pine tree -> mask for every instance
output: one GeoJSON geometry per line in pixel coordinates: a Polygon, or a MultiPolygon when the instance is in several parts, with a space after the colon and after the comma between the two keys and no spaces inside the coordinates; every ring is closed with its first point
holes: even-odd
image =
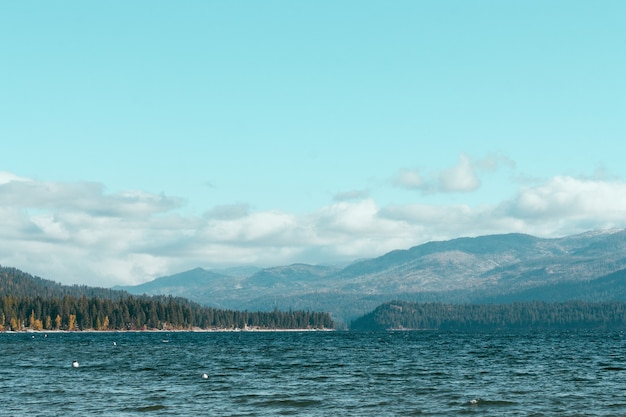
{"type": "Polygon", "coordinates": [[[34,310],[31,310],[31,314],[29,320],[29,326],[32,330],[35,323],[36,319],[34,310]]]}

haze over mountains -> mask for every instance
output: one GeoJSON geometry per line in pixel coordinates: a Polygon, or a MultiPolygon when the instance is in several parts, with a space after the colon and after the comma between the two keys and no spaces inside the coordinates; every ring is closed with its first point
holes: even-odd
{"type": "Polygon", "coordinates": [[[114,287],[135,294],[171,294],[216,307],[242,310],[305,309],[330,312],[336,320],[347,322],[374,309],[377,305],[390,300],[459,302],[475,303],[531,300],[560,301],[573,299],[590,300],[626,300],[626,230],[612,229],[553,239],[539,238],[523,234],[492,235],[428,243],[405,250],[396,250],[377,258],[359,261],[343,267],[299,264],[236,272],[207,270],[200,268],[161,278],[136,286],[114,287]]]}

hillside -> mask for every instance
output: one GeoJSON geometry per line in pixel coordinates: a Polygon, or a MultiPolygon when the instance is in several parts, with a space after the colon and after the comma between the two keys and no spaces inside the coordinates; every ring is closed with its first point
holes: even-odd
{"type": "Polygon", "coordinates": [[[334,318],[347,322],[373,309],[383,302],[395,299],[411,301],[474,302],[491,302],[525,300],[563,301],[574,298],[594,301],[607,299],[626,300],[626,288],[620,271],[626,270],[626,230],[608,230],[591,232],[555,239],[544,239],[522,234],[492,235],[428,243],[403,250],[395,250],[377,258],[359,261],[345,267],[339,267],[297,264],[264,269],[247,276],[229,276],[198,269],[163,278],[135,287],[124,287],[127,291],[137,294],[175,294],[187,297],[199,303],[227,308],[264,310],[298,308],[332,312],[334,318]]]}
{"type": "Polygon", "coordinates": [[[373,311],[351,322],[350,329],[360,331],[401,330],[430,330],[469,331],[550,329],[555,330],[588,329],[618,329],[622,330],[626,328],[626,302],[607,302],[568,301],[557,303],[548,303],[539,301],[504,304],[467,304],[415,303],[395,301],[382,304],[373,311]]]}
{"type": "Polygon", "coordinates": [[[62,298],[63,296],[86,297],[94,297],[104,299],[117,299],[130,294],[126,292],[112,289],[94,287],[90,287],[85,285],[63,285],[56,282],[31,275],[16,268],[0,266],[0,297],[11,295],[15,297],[32,297],[36,296],[47,297],[57,297],[62,298]]]}
{"type": "Polygon", "coordinates": [[[255,312],[218,309],[198,304],[181,297],[149,295],[134,296],[123,291],[81,286],[66,286],[25,273],[15,268],[0,267],[0,331],[13,330],[145,330],[152,329],[165,330],[258,328],[269,329],[333,329],[334,324],[329,314],[300,310],[255,312]]]}

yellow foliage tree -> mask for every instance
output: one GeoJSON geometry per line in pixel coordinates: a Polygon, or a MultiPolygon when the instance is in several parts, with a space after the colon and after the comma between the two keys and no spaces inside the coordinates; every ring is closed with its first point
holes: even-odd
{"type": "Polygon", "coordinates": [[[76,315],[71,314],[69,315],[68,330],[71,331],[76,330],[76,315]]]}

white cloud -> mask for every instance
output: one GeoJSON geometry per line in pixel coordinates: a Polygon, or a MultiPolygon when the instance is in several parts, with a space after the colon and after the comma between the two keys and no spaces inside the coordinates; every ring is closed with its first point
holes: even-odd
{"type": "Polygon", "coordinates": [[[521,189],[513,199],[489,206],[473,207],[458,205],[419,205],[387,206],[381,210],[381,215],[388,218],[413,224],[425,224],[424,236],[427,240],[452,238],[462,235],[478,235],[496,233],[518,232],[547,237],[552,237],[578,233],[593,229],[618,228],[626,227],[626,183],[622,181],[607,181],[559,176],[538,185],[521,189]]]}
{"type": "Polygon", "coordinates": [[[530,226],[536,225],[553,233],[569,232],[570,230],[583,231],[589,228],[601,228],[622,227],[626,226],[626,182],[611,180],[581,179],[565,176],[559,176],[537,186],[522,189],[512,201],[503,203],[501,207],[503,214],[523,221],[530,226]]]}
{"type": "Polygon", "coordinates": [[[173,209],[180,206],[179,200],[163,196],[131,191],[117,194],[105,194],[103,185],[92,183],[57,183],[28,180],[3,174],[0,186],[0,232],[4,238],[0,241],[1,264],[23,268],[28,272],[70,283],[83,283],[103,285],[117,281],[131,281],[144,279],[151,274],[158,261],[141,262],[152,254],[141,252],[141,248],[147,244],[179,232],[170,229],[165,233],[158,223],[167,223],[173,209]],[[132,272],[146,271],[137,275],[132,272]]]}
{"type": "Polygon", "coordinates": [[[462,154],[457,165],[449,169],[443,171],[439,176],[439,189],[444,192],[467,192],[472,191],[480,187],[481,183],[478,177],[475,166],[467,155],[462,154]]]}
{"type": "Polygon", "coordinates": [[[487,206],[413,204],[380,206],[373,198],[363,195],[361,199],[339,198],[333,203],[306,214],[294,214],[277,210],[254,211],[246,204],[214,207],[203,217],[178,214],[181,199],[138,192],[106,193],[102,185],[90,183],[54,183],[29,180],[3,174],[0,189],[0,264],[16,267],[37,275],[66,283],[82,283],[93,285],[133,284],[198,266],[217,267],[250,264],[261,266],[281,265],[295,262],[324,263],[346,262],[359,258],[377,256],[394,249],[405,248],[428,241],[496,233],[523,232],[545,237],[565,235],[600,228],[624,227],[626,222],[626,185],[623,181],[556,177],[537,185],[523,188],[512,199],[487,206]]]}
{"type": "Polygon", "coordinates": [[[28,181],[28,179],[19,177],[11,173],[3,171],[0,171],[0,185],[3,184],[9,183],[15,181],[28,181]]]}
{"type": "Polygon", "coordinates": [[[182,204],[181,200],[139,191],[127,191],[115,194],[105,194],[103,185],[96,183],[85,182],[79,183],[64,183],[44,182],[20,179],[0,182],[0,206],[15,206],[64,212],[77,212],[86,213],[96,216],[112,217],[121,216],[144,216],[168,211],[178,207],[182,204]]]}
{"type": "Polygon", "coordinates": [[[283,242],[290,242],[293,234],[297,232],[298,226],[296,217],[290,214],[273,211],[257,212],[235,219],[227,219],[211,220],[204,226],[204,234],[208,239],[219,242],[226,242],[234,244],[266,246],[279,245],[283,242]]]}
{"type": "Polygon", "coordinates": [[[497,155],[489,155],[484,158],[476,160],[471,159],[467,154],[462,153],[457,164],[438,173],[431,174],[425,178],[418,170],[402,169],[392,180],[393,185],[412,190],[417,190],[427,193],[447,193],[470,192],[478,189],[481,185],[480,175],[487,172],[492,172],[497,170],[502,166],[514,167],[514,163],[509,158],[497,155]]]}

